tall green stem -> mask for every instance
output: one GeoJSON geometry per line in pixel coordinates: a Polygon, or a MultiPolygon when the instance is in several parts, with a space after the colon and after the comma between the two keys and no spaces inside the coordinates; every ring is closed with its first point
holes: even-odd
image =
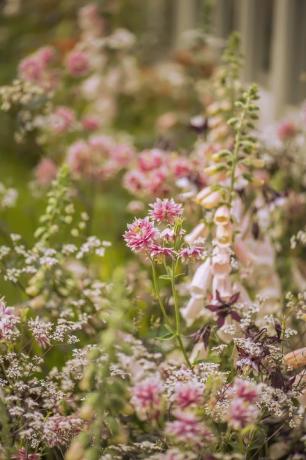
{"type": "Polygon", "coordinates": [[[175,282],[176,268],[177,264],[172,263],[171,284],[174,303],[175,310],[176,330],[176,339],[178,343],[178,345],[181,350],[187,365],[191,369],[192,369],[192,365],[185,349],[181,335],[180,313],[175,282]]]}
{"type": "Polygon", "coordinates": [[[159,285],[158,284],[157,275],[154,263],[151,260],[152,272],[153,282],[154,292],[157,299],[159,303],[159,305],[165,321],[169,328],[170,327],[172,331],[172,329],[171,324],[164,305],[162,299],[160,295],[159,285]]]}

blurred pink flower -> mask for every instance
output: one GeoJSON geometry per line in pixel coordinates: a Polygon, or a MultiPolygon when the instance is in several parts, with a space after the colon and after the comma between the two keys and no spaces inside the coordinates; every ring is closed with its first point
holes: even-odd
{"type": "Polygon", "coordinates": [[[183,413],[179,412],[175,414],[177,420],[170,422],[168,422],[166,426],[166,433],[167,435],[176,439],[176,441],[186,443],[194,443],[200,445],[213,441],[213,435],[211,431],[192,413],[183,413]]]}
{"type": "Polygon", "coordinates": [[[38,184],[42,186],[48,186],[55,178],[57,174],[57,167],[55,163],[51,159],[47,158],[43,158],[38,164],[35,169],[35,178],[38,184]]]}
{"type": "Polygon", "coordinates": [[[295,124],[293,122],[289,121],[284,121],[279,124],[277,131],[278,136],[280,140],[285,141],[292,138],[293,137],[297,134],[297,128],[295,124]]]}
{"type": "Polygon", "coordinates": [[[249,381],[237,378],[236,378],[230,392],[233,397],[236,397],[241,399],[249,403],[255,403],[258,397],[258,392],[257,388],[255,384],[249,381]]]}
{"type": "Polygon", "coordinates": [[[84,118],[83,118],[81,122],[84,129],[88,131],[96,131],[100,126],[100,122],[98,118],[93,116],[88,116],[84,118]]]}
{"type": "Polygon", "coordinates": [[[178,383],[175,389],[174,398],[174,403],[182,409],[186,409],[188,407],[196,405],[200,405],[203,401],[203,396],[204,386],[200,384],[194,382],[189,383],[178,383]]]}
{"type": "Polygon", "coordinates": [[[55,133],[62,133],[66,132],[70,128],[75,121],[75,116],[74,111],[69,108],[69,107],[64,106],[60,106],[55,109],[55,111],[51,114],[50,118],[50,122],[51,128],[55,133]]]}
{"type": "Polygon", "coordinates": [[[68,53],[68,54],[66,58],[66,67],[68,71],[72,76],[79,77],[86,75],[88,72],[90,67],[89,60],[87,54],[81,51],[77,50],[73,50],[68,53]]]}
{"type": "Polygon", "coordinates": [[[158,418],[161,412],[162,406],[162,386],[160,382],[155,378],[149,378],[144,381],[136,385],[132,390],[132,395],[131,402],[135,409],[139,417],[144,420],[148,419],[152,420],[158,418]]]}
{"type": "Polygon", "coordinates": [[[243,428],[246,426],[255,422],[257,418],[258,414],[258,410],[256,406],[245,402],[243,399],[237,398],[231,402],[229,409],[228,416],[228,422],[233,428],[238,430],[243,428]]]}

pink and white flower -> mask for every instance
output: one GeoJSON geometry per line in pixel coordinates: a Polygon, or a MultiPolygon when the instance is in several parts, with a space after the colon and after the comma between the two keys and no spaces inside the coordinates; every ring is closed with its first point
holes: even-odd
{"type": "Polygon", "coordinates": [[[155,237],[158,234],[153,224],[149,220],[148,218],[139,218],[134,220],[133,224],[128,224],[128,228],[124,235],[124,239],[127,245],[132,251],[137,252],[141,252],[150,251],[155,237]]]}
{"type": "Polygon", "coordinates": [[[177,203],[172,199],[157,199],[154,203],[150,205],[151,209],[149,213],[150,217],[157,222],[161,223],[162,222],[169,224],[173,224],[175,220],[183,214],[183,210],[182,205],[177,203]]]}

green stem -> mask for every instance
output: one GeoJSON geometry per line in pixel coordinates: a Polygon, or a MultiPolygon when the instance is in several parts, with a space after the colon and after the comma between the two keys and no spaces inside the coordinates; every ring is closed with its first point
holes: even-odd
{"type": "Polygon", "coordinates": [[[154,289],[154,293],[159,303],[159,305],[165,321],[168,326],[172,330],[171,324],[164,305],[160,295],[159,286],[158,284],[157,275],[154,263],[155,262],[151,261],[152,270],[153,284],[154,289]]]}
{"type": "Polygon", "coordinates": [[[175,310],[176,330],[176,337],[178,344],[179,347],[189,368],[192,369],[192,365],[190,361],[184,346],[181,335],[180,313],[175,284],[175,278],[177,262],[176,264],[173,263],[172,265],[171,284],[175,310]]]}

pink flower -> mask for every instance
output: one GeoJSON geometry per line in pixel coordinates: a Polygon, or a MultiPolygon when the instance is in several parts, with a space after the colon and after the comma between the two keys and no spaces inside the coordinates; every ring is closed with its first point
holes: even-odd
{"type": "Polygon", "coordinates": [[[171,248],[164,247],[157,245],[154,244],[154,245],[150,247],[150,257],[153,259],[157,259],[161,261],[165,258],[163,257],[172,257],[175,255],[175,251],[171,248]]]}
{"type": "Polygon", "coordinates": [[[45,66],[53,62],[55,58],[56,54],[56,51],[54,47],[50,46],[45,46],[40,48],[39,48],[35,54],[36,54],[38,58],[44,66],[45,66]]]}
{"type": "Polygon", "coordinates": [[[184,248],[180,251],[179,256],[182,260],[186,261],[191,260],[200,260],[203,254],[203,247],[199,247],[193,246],[195,247],[190,247],[184,248]]]}
{"type": "Polygon", "coordinates": [[[213,440],[213,434],[194,414],[190,413],[175,413],[176,420],[172,422],[168,422],[166,426],[166,432],[168,436],[175,438],[176,441],[185,443],[190,444],[190,443],[199,445],[204,444],[213,440]]]}
{"type": "Polygon", "coordinates": [[[154,170],[159,168],[164,164],[165,160],[164,155],[165,157],[165,153],[161,150],[157,149],[153,149],[151,150],[147,150],[142,152],[140,155],[138,160],[139,164],[141,170],[146,172],[154,170]]]}
{"type": "Polygon", "coordinates": [[[43,158],[38,164],[35,169],[35,178],[38,184],[44,187],[44,186],[48,186],[56,177],[57,173],[57,167],[55,163],[51,159],[47,158],[43,158]]]}
{"type": "Polygon", "coordinates": [[[233,385],[231,390],[231,394],[235,397],[239,398],[249,403],[255,403],[258,397],[258,392],[255,384],[249,381],[237,378],[236,378],[233,385]]]}
{"type": "Polygon", "coordinates": [[[67,131],[72,125],[75,121],[75,115],[73,111],[68,107],[62,106],[58,106],[50,117],[50,121],[52,130],[56,133],[63,133],[67,131]]]}
{"type": "Polygon", "coordinates": [[[113,160],[117,163],[119,167],[126,167],[130,162],[134,155],[134,151],[133,150],[129,145],[123,144],[117,144],[112,148],[110,153],[113,160]]]}
{"type": "Polygon", "coordinates": [[[67,56],[66,61],[66,67],[68,71],[72,76],[76,77],[80,77],[85,75],[88,73],[90,65],[89,66],[89,61],[88,56],[84,52],[76,50],[72,50],[67,56]]]}
{"type": "Polygon", "coordinates": [[[175,404],[182,409],[186,409],[188,407],[195,405],[200,405],[203,401],[203,392],[204,388],[203,385],[197,384],[193,382],[191,383],[178,383],[175,389],[174,400],[175,404]]]}
{"type": "Polygon", "coordinates": [[[139,218],[135,219],[133,223],[128,225],[128,230],[124,234],[124,239],[127,245],[131,250],[135,252],[139,252],[149,250],[153,242],[156,235],[156,230],[153,225],[147,217],[143,219],[139,218]]]}
{"type": "Polygon", "coordinates": [[[278,127],[277,133],[280,140],[285,141],[293,137],[297,134],[297,128],[292,121],[282,121],[278,127]]]}
{"type": "Polygon", "coordinates": [[[258,415],[258,410],[255,405],[249,404],[242,399],[238,398],[232,401],[229,408],[228,422],[233,428],[238,430],[243,428],[246,426],[255,422],[258,415]]]}
{"type": "Polygon", "coordinates": [[[144,191],[146,188],[146,178],[144,174],[141,171],[137,170],[131,170],[126,173],[124,177],[123,182],[125,187],[130,193],[137,194],[144,191]]]}
{"type": "Polygon", "coordinates": [[[169,224],[173,224],[176,219],[182,215],[183,211],[182,205],[177,203],[172,199],[166,199],[162,200],[158,198],[154,203],[149,206],[153,209],[149,213],[152,219],[158,222],[164,222],[169,224]]]}
{"type": "Polygon", "coordinates": [[[96,131],[100,126],[100,122],[98,118],[93,116],[89,116],[82,119],[82,125],[85,130],[90,131],[96,131]]]}
{"type": "Polygon", "coordinates": [[[38,460],[41,458],[39,454],[32,453],[32,454],[27,452],[25,448],[20,448],[22,449],[19,449],[17,454],[13,456],[13,459],[16,460],[38,460]]]}
{"type": "Polygon", "coordinates": [[[192,170],[191,166],[188,160],[184,158],[180,158],[182,159],[176,159],[171,165],[171,169],[172,169],[175,176],[179,178],[188,176],[191,174],[192,170]]]}
{"type": "Polygon", "coordinates": [[[78,177],[84,176],[91,177],[92,173],[92,168],[91,153],[88,144],[82,140],[77,141],[68,148],[67,157],[67,163],[72,172],[78,177]]]}
{"type": "Polygon", "coordinates": [[[138,415],[142,420],[153,419],[157,419],[161,413],[162,405],[162,386],[158,379],[154,378],[149,378],[144,381],[138,384],[133,388],[131,402],[135,409],[138,415]]]}
{"type": "Polygon", "coordinates": [[[0,340],[2,339],[7,340],[11,340],[14,336],[15,332],[17,332],[16,327],[19,322],[19,319],[15,312],[13,308],[6,307],[4,303],[0,300],[0,340]]]}
{"type": "Polygon", "coordinates": [[[25,58],[20,62],[19,67],[19,73],[21,77],[22,78],[28,81],[30,81],[34,83],[40,83],[43,76],[44,66],[42,62],[37,58],[38,57],[34,55],[25,58]]]}

